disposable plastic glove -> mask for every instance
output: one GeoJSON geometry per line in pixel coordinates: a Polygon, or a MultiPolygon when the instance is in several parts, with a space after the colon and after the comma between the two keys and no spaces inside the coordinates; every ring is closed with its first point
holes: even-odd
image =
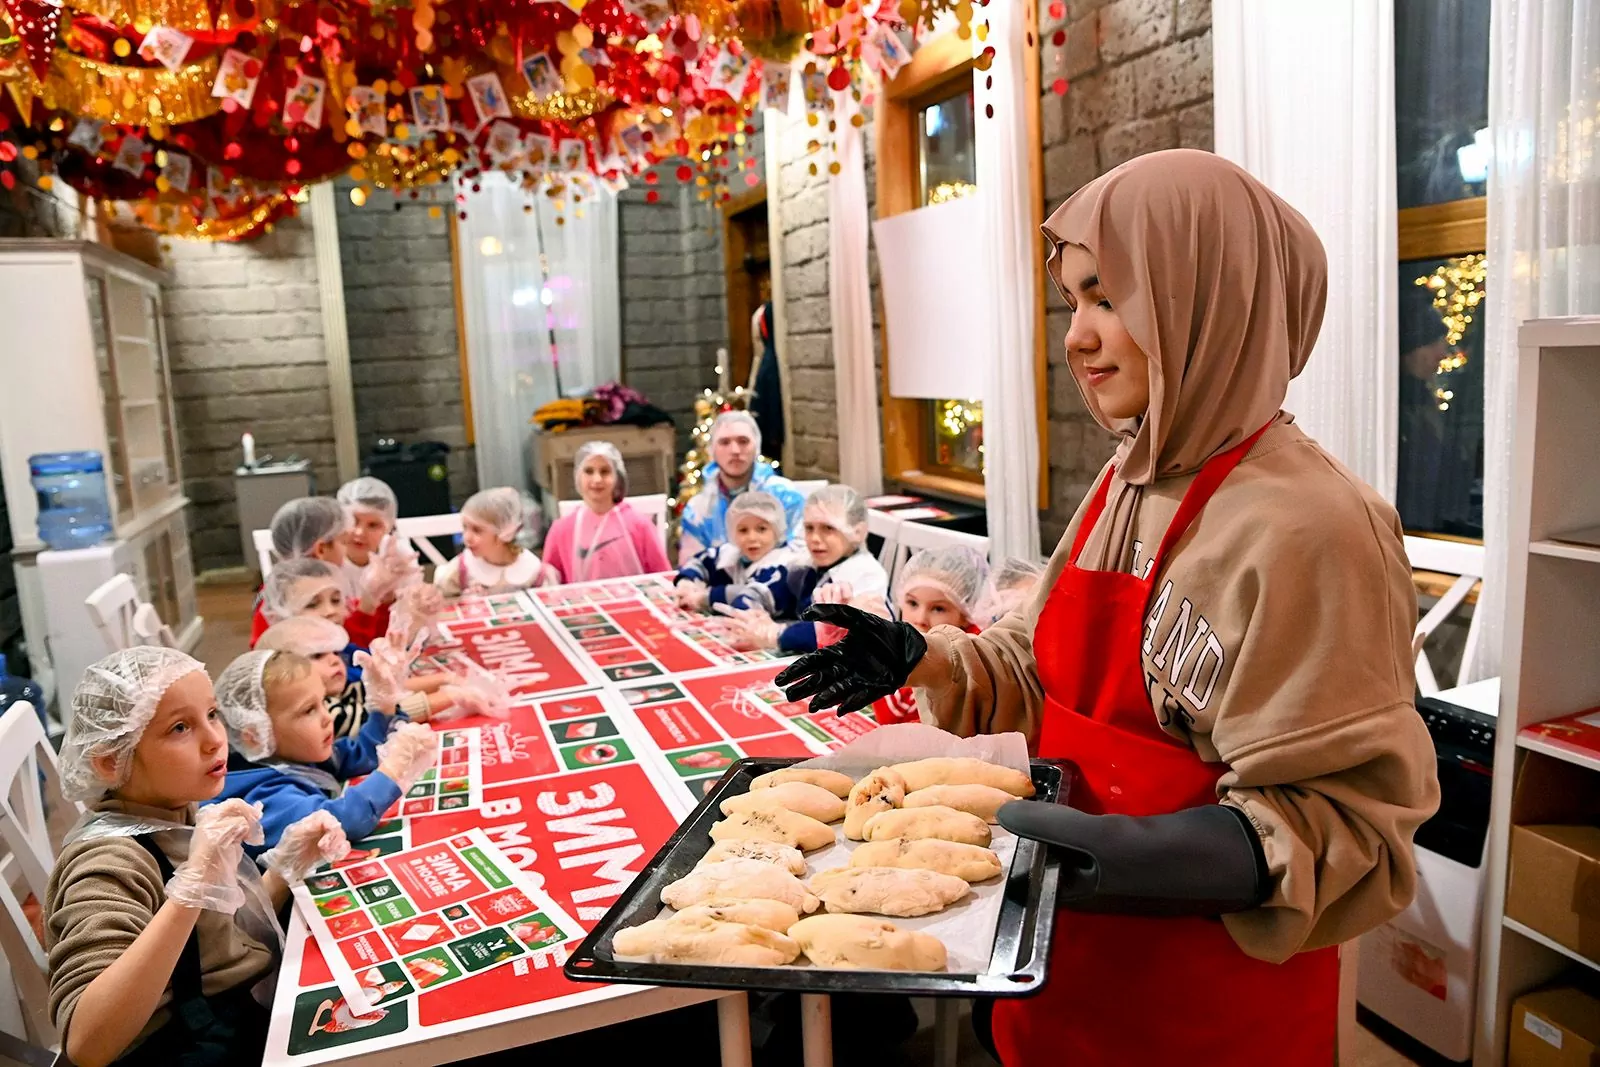
{"type": "Polygon", "coordinates": [[[491,672],[477,668],[461,679],[460,683],[441,687],[440,694],[453,701],[450,707],[430,716],[433,721],[446,721],[473,716],[482,716],[502,720],[510,717],[511,694],[508,687],[491,672]]]}
{"type": "Polygon", "coordinates": [[[804,620],[837,627],[847,632],[837,643],[804,655],[775,677],[775,683],[783,688],[790,702],[810,698],[812,711],[838,706],[840,713],[862,710],[875,701],[904,687],[911,672],[927,651],[926,640],[914,627],[845,605],[819,605],[801,614],[804,620]]]}
{"type": "Polygon", "coordinates": [[[405,539],[389,534],[384,537],[377,552],[372,555],[371,562],[362,572],[361,587],[358,592],[362,605],[374,608],[394,597],[395,593],[415,575],[421,573],[416,554],[405,539]]]}
{"type": "Polygon", "coordinates": [[[336,817],[326,810],[318,810],[288,827],[282,834],[276,847],[261,855],[261,862],[267,870],[276,872],[290,885],[301,882],[307,873],[324,863],[338,862],[350,852],[350,844],[344,830],[336,817]]]}
{"type": "Polygon", "coordinates": [[[245,902],[245,893],[238,883],[244,843],[259,844],[264,840],[260,826],[261,809],[238,798],[234,798],[199,809],[191,838],[188,858],[176,868],[165,889],[168,897],[186,905],[232,915],[245,902]]]}
{"type": "Polygon", "coordinates": [[[374,640],[369,651],[355,653],[354,662],[361,668],[367,706],[392,713],[407,694],[405,686],[417,649],[397,646],[384,636],[374,640]]]}
{"type": "Polygon", "coordinates": [[[706,584],[699,581],[688,580],[678,582],[675,587],[678,607],[682,610],[700,612],[707,610],[709,602],[709,590],[706,584]]]}
{"type": "Polygon", "coordinates": [[[778,639],[783,629],[782,625],[774,621],[766,610],[761,608],[739,609],[720,604],[715,606],[717,612],[729,618],[728,628],[735,647],[748,650],[755,649],[775,649],[778,645],[778,639]]]}
{"type": "Polygon", "coordinates": [[[427,726],[415,723],[403,722],[398,724],[385,742],[378,747],[379,770],[397,784],[402,792],[407,792],[435,761],[438,749],[438,736],[427,726]]]}
{"type": "Polygon", "coordinates": [[[392,645],[406,648],[421,647],[438,635],[437,622],[445,607],[444,597],[437,587],[430,584],[411,585],[401,591],[391,609],[388,637],[392,645]]]}

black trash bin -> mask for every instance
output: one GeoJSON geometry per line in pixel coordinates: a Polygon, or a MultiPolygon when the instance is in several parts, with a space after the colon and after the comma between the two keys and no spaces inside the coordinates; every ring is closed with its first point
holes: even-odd
{"type": "MultiPolygon", "coordinates": [[[[364,473],[383,480],[394,490],[398,503],[398,516],[406,517],[446,514],[451,512],[448,457],[450,449],[444,442],[428,441],[402,443],[394,439],[381,439],[363,461],[364,473]]],[[[451,538],[431,538],[443,555],[450,556],[455,552],[451,538]]]]}

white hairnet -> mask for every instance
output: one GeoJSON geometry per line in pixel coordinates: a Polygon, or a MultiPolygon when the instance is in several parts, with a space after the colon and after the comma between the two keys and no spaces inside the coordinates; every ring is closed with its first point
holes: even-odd
{"type": "Polygon", "coordinates": [[[259,648],[234,660],[217,678],[215,684],[217,704],[227,728],[231,746],[237,749],[247,760],[258,761],[270,757],[276,750],[275,737],[267,706],[267,698],[263,676],[267,665],[280,651],[259,648]]]}
{"type": "Polygon", "coordinates": [[[385,482],[372,476],[364,476],[345,483],[337,492],[337,501],[347,509],[361,508],[381,514],[392,527],[398,516],[398,501],[393,489],[385,482]]]}
{"type": "Polygon", "coordinates": [[[1044,565],[1016,557],[1009,557],[992,568],[987,583],[971,615],[973,622],[983,628],[987,628],[1015,610],[1028,600],[1044,573],[1044,565]]]}
{"type": "Polygon", "coordinates": [[[867,539],[867,509],[864,498],[851,486],[840,484],[831,484],[818,489],[808,497],[805,503],[804,514],[813,521],[823,521],[843,534],[853,545],[858,546],[867,539]]]}
{"type": "Polygon", "coordinates": [[[322,617],[299,615],[274,623],[263,633],[256,646],[258,650],[285,651],[312,658],[329,653],[341,652],[351,643],[345,628],[322,617]]]}
{"type": "Polygon", "coordinates": [[[976,550],[966,547],[948,547],[921,550],[914,555],[902,566],[895,579],[895,596],[897,601],[905,591],[920,588],[935,588],[961,609],[968,619],[972,619],[989,574],[988,561],[976,550]]]}
{"type": "Polygon", "coordinates": [[[69,798],[86,802],[95,800],[126,783],[132,754],[168,688],[187,674],[206,671],[202,663],[179,650],[156,646],[136,646],[110,655],[86,669],[71,699],[71,714],[59,759],[63,791],[69,798]],[[108,780],[96,772],[92,760],[106,756],[115,757],[113,776],[108,780]]]}
{"type": "Polygon", "coordinates": [[[277,623],[301,614],[324,589],[335,588],[348,595],[343,575],[331,564],[312,558],[299,558],[289,560],[274,567],[264,583],[262,593],[262,612],[268,623],[277,623]]]}
{"type": "Polygon", "coordinates": [[[726,518],[726,531],[730,537],[735,529],[738,517],[745,514],[753,515],[768,523],[778,537],[778,542],[782,543],[787,539],[788,521],[783,504],[772,494],[759,490],[747,490],[733,498],[728,507],[726,518]]]}
{"type": "Polygon", "coordinates": [[[502,544],[517,543],[529,548],[537,540],[540,515],[539,508],[530,496],[510,487],[497,487],[475,493],[462,505],[461,513],[493,528],[502,544]]]}
{"type": "Polygon", "coordinates": [[[590,458],[599,455],[610,463],[616,479],[613,489],[613,502],[620,502],[626,496],[627,484],[626,468],[621,454],[614,444],[606,441],[591,441],[580,446],[576,453],[574,463],[574,480],[581,494],[581,471],[586,461],[590,458]]]}
{"type": "Polygon", "coordinates": [[[758,423],[750,412],[743,410],[729,410],[718,415],[712,426],[709,439],[713,449],[719,436],[727,427],[742,426],[746,427],[752,437],[756,454],[760,456],[762,445],[762,434],[758,423]]]}
{"type": "Polygon", "coordinates": [[[305,497],[292,500],[280,507],[273,517],[271,531],[273,550],[281,561],[309,556],[318,543],[333,539],[345,530],[349,524],[344,506],[335,499],[324,497],[305,497]]]}

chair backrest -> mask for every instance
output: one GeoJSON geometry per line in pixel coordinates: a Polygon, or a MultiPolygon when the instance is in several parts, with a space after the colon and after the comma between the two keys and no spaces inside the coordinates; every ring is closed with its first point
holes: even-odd
{"type": "Polygon", "coordinates": [[[890,585],[892,589],[900,532],[906,521],[895,517],[892,513],[868,509],[868,535],[880,537],[882,541],[877,557],[880,563],[888,574],[890,585]]]}
{"type": "Polygon", "coordinates": [[[960,547],[971,548],[987,559],[989,552],[989,539],[985,536],[976,535],[904,520],[900,527],[891,579],[916,551],[933,548],[960,547]]]}
{"type": "Polygon", "coordinates": [[[117,574],[95,589],[84,601],[92,622],[105,638],[111,652],[150,642],[141,639],[135,624],[140,607],[137,587],[129,575],[117,574]]]}
{"type": "Polygon", "coordinates": [[[161,619],[156,608],[148,602],[140,602],[133,618],[133,628],[140,644],[173,648],[179,647],[176,637],[171,630],[161,619]]]}
{"type": "Polygon", "coordinates": [[[270,529],[257,529],[252,532],[252,544],[258,556],[258,567],[263,583],[271,572],[274,562],[271,533],[270,529]]]}
{"type": "MultiPolygon", "coordinates": [[[[632,508],[651,520],[652,524],[659,530],[665,530],[668,498],[664,493],[626,497],[626,501],[632,508]]],[[[558,502],[558,517],[564,517],[576,511],[582,504],[582,500],[563,500],[558,502]]]]}
{"type": "Polygon", "coordinates": [[[55,756],[33,706],[21,701],[0,716],[0,878],[0,939],[22,1008],[30,1042],[53,1048],[58,1039],[48,1009],[48,967],[44,948],[22,906],[30,894],[38,903],[45,901],[49,875],[56,859],[49,834],[43,784],[52,782],[54,795],[60,795],[60,777],[55,756]]]}
{"type": "Polygon", "coordinates": [[[803,498],[808,498],[817,490],[831,484],[825,479],[813,480],[793,481],[792,484],[803,498]]]}
{"type": "Polygon", "coordinates": [[[437,566],[443,566],[447,561],[430,539],[438,537],[458,538],[462,532],[462,521],[458,512],[428,516],[403,517],[396,520],[395,532],[409,541],[413,547],[437,566]]]}
{"type": "MultiPolygon", "coordinates": [[[[1458,576],[1456,580],[1417,624],[1413,636],[1414,669],[1418,688],[1424,695],[1436,695],[1441,689],[1424,647],[1427,638],[1461,606],[1475,586],[1481,582],[1485,566],[1485,550],[1483,545],[1423,537],[1406,536],[1403,541],[1412,568],[1458,576]]],[[[1480,617],[1475,611],[1468,627],[1457,682],[1468,679],[1475,661],[1480,631],[1480,617]]]]}

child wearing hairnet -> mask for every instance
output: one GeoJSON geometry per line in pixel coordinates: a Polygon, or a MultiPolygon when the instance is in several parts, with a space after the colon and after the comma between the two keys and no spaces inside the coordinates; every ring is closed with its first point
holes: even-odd
{"type": "Polygon", "coordinates": [[[540,557],[522,542],[532,543],[537,537],[538,507],[515,488],[501,487],[476,492],[461,508],[464,549],[456,558],[435,570],[434,585],[446,596],[508,592],[558,583],[561,576],[541,562],[540,557]]]}
{"type": "Polygon", "coordinates": [[[789,585],[789,565],[793,556],[783,540],[788,525],[783,504],[768,492],[751,489],[734,498],[727,507],[726,542],[698,552],[674,577],[679,607],[691,611],[716,610],[719,605],[737,609],[758,608],[772,617],[793,617],[796,599],[789,585]]]}
{"type": "MultiPolygon", "coordinates": [[[[850,486],[829,484],[807,498],[802,516],[808,563],[789,567],[788,583],[797,615],[815,603],[843,603],[889,618],[887,573],[867,548],[867,511],[864,498],[850,486]]],[[[759,607],[743,609],[724,607],[717,610],[732,617],[736,640],[745,647],[780,650],[791,653],[810,651],[818,647],[818,624],[805,621],[779,623],[759,607]]]]}
{"type": "Polygon", "coordinates": [[[335,499],[344,507],[348,520],[345,542],[345,559],[341,568],[347,586],[362,604],[390,604],[401,590],[422,581],[422,572],[415,553],[404,538],[394,533],[398,513],[398,501],[391,487],[377,477],[363,476],[342,484],[335,499]]]}
{"type": "Polygon", "coordinates": [[[278,847],[262,856],[265,873],[243,856],[246,844],[261,841],[260,814],[255,807],[237,799],[195,810],[224,789],[229,744],[204,666],[177,649],[135,646],[91,665],[73,695],[60,761],[63,790],[88,808],[66,836],[42,903],[50,979],[49,1012],[62,1038],[62,1052],[77,1066],[185,1064],[201,1067],[259,1059],[264,1050],[271,994],[281,936],[273,912],[288,900],[289,886],[321,863],[342,859],[350,845],[334,818],[321,812],[280,828],[278,847]]]}
{"type": "MultiPolygon", "coordinates": [[[[977,620],[980,600],[988,589],[989,567],[982,555],[970,548],[950,547],[923,550],[910,557],[895,578],[895,607],[899,619],[925,634],[935,626],[950,625],[969,633],[978,633],[982,629],[977,620]]],[[[874,703],[872,711],[880,724],[919,721],[918,705],[913,687],[905,687],[874,703]]]]}
{"type": "MultiPolygon", "coordinates": [[[[327,497],[305,497],[287,502],[275,513],[271,526],[273,551],[278,561],[273,569],[296,560],[320,560],[338,573],[343,570],[349,533],[349,517],[344,506],[337,501],[327,497]]],[[[344,590],[341,595],[349,616],[342,620],[357,647],[368,647],[373,639],[387,631],[388,607],[382,602],[384,590],[374,588],[363,590],[344,590]]],[[[266,614],[265,589],[253,615],[251,641],[252,648],[271,621],[266,614]]],[[[391,561],[395,582],[410,570],[400,560],[391,561]]],[[[413,556],[408,567],[416,567],[413,556]]]]}
{"type": "MultiPolygon", "coordinates": [[[[477,685],[450,673],[437,673],[417,678],[401,677],[397,688],[381,673],[370,678],[363,671],[352,677],[343,657],[349,640],[342,627],[322,617],[300,615],[273,624],[263,636],[256,649],[290,652],[308,659],[321,680],[336,738],[356,738],[367,718],[369,707],[393,708],[408,720],[417,722],[444,721],[476,714],[497,715],[497,710],[477,685]]],[[[391,644],[387,638],[379,638],[369,654],[359,654],[362,661],[389,657],[391,644]]],[[[409,655],[395,665],[403,671],[409,668],[409,655]]]]}
{"type": "Polygon", "coordinates": [[[326,702],[326,679],[311,662],[297,653],[258,649],[236,659],[217,679],[217,700],[232,747],[220,799],[237,798],[261,808],[261,843],[245,845],[250,855],[274,844],[286,827],[315,811],[333,814],[351,840],[365,838],[435,760],[438,738],[426,725],[397,721],[391,712],[372,706],[354,738],[336,737],[326,702]],[[346,787],[347,780],[365,775],[363,782],[346,787]]]}
{"type": "Polygon", "coordinates": [[[989,578],[972,614],[973,620],[980,629],[987,629],[1012,612],[1022,607],[1031,599],[1045,569],[1043,564],[1015,557],[1008,557],[990,571],[989,578]]]}
{"type": "Polygon", "coordinates": [[[548,531],[543,548],[544,564],[556,573],[558,581],[577,582],[611,579],[670,570],[662,533],[647,516],[632,507],[627,500],[627,472],[620,451],[610,442],[592,441],[579,447],[574,462],[574,480],[583,505],[558,518],[548,531]]]}

